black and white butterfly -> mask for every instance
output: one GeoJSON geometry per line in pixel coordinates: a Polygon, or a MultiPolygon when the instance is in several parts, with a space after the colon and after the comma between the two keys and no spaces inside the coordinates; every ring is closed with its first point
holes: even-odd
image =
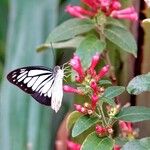
{"type": "Polygon", "coordinates": [[[25,92],[31,95],[35,100],[44,105],[51,106],[51,107],[56,113],[60,109],[62,101],[63,95],[63,81],[64,73],[63,69],[60,68],[60,66],[55,66],[54,69],[50,69],[45,67],[37,66],[31,66],[27,67],[19,68],[15,70],[14,70],[7,75],[7,79],[13,84],[17,86],[25,92]]]}

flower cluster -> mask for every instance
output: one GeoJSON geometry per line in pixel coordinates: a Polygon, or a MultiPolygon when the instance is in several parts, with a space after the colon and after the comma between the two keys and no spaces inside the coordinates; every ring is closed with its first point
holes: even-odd
{"type": "Polygon", "coordinates": [[[123,138],[127,138],[129,140],[136,139],[134,138],[138,136],[138,131],[136,131],[135,128],[134,130],[132,126],[134,125],[130,122],[119,121],[120,131],[121,129],[121,135],[123,138]]]}
{"type": "Polygon", "coordinates": [[[77,74],[75,77],[75,79],[78,85],[78,87],[76,88],[71,87],[67,85],[64,86],[64,91],[67,92],[71,92],[82,95],[87,95],[89,96],[91,100],[91,104],[87,103],[86,103],[82,106],[83,105],[79,105],[75,104],[75,109],[80,112],[84,114],[92,114],[93,110],[95,110],[97,102],[101,96],[102,96],[104,92],[104,88],[100,86],[99,85],[99,80],[105,76],[108,73],[109,69],[109,65],[104,66],[98,73],[96,72],[95,68],[99,61],[100,57],[100,56],[98,53],[92,57],[91,63],[89,68],[85,70],[83,69],[80,58],[76,55],[75,54],[71,60],[70,59],[70,64],[72,68],[77,74]]]}
{"type": "Polygon", "coordinates": [[[113,131],[112,127],[104,127],[100,125],[96,125],[95,132],[96,130],[97,135],[99,135],[100,137],[109,136],[107,135],[112,135],[114,131],[113,131]]]}
{"type": "Polygon", "coordinates": [[[66,6],[66,10],[65,11],[69,13],[71,15],[75,17],[82,18],[82,19],[85,18],[93,17],[97,16],[100,12],[103,12],[106,16],[110,16],[114,18],[122,19],[137,20],[138,18],[138,16],[134,8],[132,7],[131,7],[124,9],[121,10],[121,2],[120,4],[119,0],[80,0],[86,5],[87,5],[89,9],[84,9],[83,7],[79,6],[74,6],[70,5],[66,6]]]}

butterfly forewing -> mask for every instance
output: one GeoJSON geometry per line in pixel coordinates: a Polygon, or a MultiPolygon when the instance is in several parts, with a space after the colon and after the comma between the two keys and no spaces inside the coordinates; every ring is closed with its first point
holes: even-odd
{"type": "Polygon", "coordinates": [[[17,86],[25,92],[29,94],[40,103],[46,105],[51,105],[51,93],[53,85],[55,79],[55,75],[54,70],[39,66],[32,66],[30,67],[25,67],[17,69],[11,72],[7,75],[7,79],[13,84],[17,86]]]}

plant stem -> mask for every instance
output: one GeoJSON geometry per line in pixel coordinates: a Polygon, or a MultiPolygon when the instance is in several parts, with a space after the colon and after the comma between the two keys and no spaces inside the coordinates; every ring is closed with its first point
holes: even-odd
{"type": "Polygon", "coordinates": [[[102,121],[105,126],[107,126],[107,123],[106,118],[103,111],[103,106],[102,108],[103,104],[103,103],[99,104],[98,105],[101,113],[102,119],[102,121]]]}
{"type": "Polygon", "coordinates": [[[115,70],[113,65],[112,65],[107,49],[105,52],[106,63],[110,66],[110,76],[113,82],[117,81],[116,80],[115,70]]]}

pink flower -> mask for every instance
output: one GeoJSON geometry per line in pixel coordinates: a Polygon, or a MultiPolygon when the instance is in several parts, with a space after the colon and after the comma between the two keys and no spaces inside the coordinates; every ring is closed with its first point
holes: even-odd
{"type": "Polygon", "coordinates": [[[133,132],[132,123],[130,122],[119,121],[119,125],[122,132],[130,133],[133,132]]]}
{"type": "Polygon", "coordinates": [[[93,94],[91,98],[92,104],[92,108],[95,109],[96,105],[96,104],[98,101],[99,97],[95,94],[93,94]]]}
{"type": "Polygon", "coordinates": [[[67,85],[64,85],[63,88],[64,92],[75,93],[81,95],[83,94],[81,90],[77,89],[67,85]]]}
{"type": "Polygon", "coordinates": [[[135,7],[131,7],[121,10],[116,10],[112,11],[111,16],[115,18],[123,19],[127,19],[131,20],[135,21],[133,20],[137,21],[138,17],[138,16],[134,8],[135,7]]]}
{"type": "Polygon", "coordinates": [[[87,109],[81,105],[75,104],[74,103],[75,110],[83,114],[87,114],[87,109]]]}
{"type": "Polygon", "coordinates": [[[78,80],[84,78],[84,72],[82,67],[80,58],[76,55],[74,55],[74,56],[70,61],[70,65],[72,66],[73,70],[75,70],[78,74],[78,80]]]}
{"type": "Polygon", "coordinates": [[[67,12],[71,15],[75,17],[81,18],[81,19],[85,18],[89,18],[97,16],[97,12],[98,13],[102,11],[106,16],[110,16],[115,18],[122,19],[137,20],[138,18],[138,16],[134,9],[134,12],[130,12],[130,9],[133,9],[133,7],[125,8],[127,9],[120,10],[121,8],[121,2],[120,4],[119,0],[80,0],[89,7],[89,9],[85,9],[79,6],[75,6],[67,5],[65,11],[67,12]]]}
{"type": "Polygon", "coordinates": [[[99,72],[96,79],[99,80],[105,76],[109,71],[110,68],[109,65],[107,65],[103,67],[99,72]]]}
{"type": "Polygon", "coordinates": [[[83,18],[87,18],[88,16],[92,16],[90,17],[94,16],[94,13],[91,12],[79,6],[74,6],[68,5],[65,10],[67,12],[73,16],[76,17],[83,19],[83,18]]]}
{"type": "Polygon", "coordinates": [[[91,61],[91,65],[90,65],[89,69],[91,72],[92,74],[94,70],[99,61],[100,57],[99,53],[95,53],[97,54],[93,56],[91,61]]]}
{"type": "Polygon", "coordinates": [[[99,125],[96,125],[95,130],[97,134],[101,137],[103,137],[107,135],[107,129],[106,128],[99,125]]]}
{"type": "Polygon", "coordinates": [[[67,142],[67,146],[68,150],[80,150],[81,145],[73,142],[73,141],[68,140],[67,142]]]}
{"type": "Polygon", "coordinates": [[[121,146],[119,145],[115,145],[113,150],[121,150],[121,146]]]}

